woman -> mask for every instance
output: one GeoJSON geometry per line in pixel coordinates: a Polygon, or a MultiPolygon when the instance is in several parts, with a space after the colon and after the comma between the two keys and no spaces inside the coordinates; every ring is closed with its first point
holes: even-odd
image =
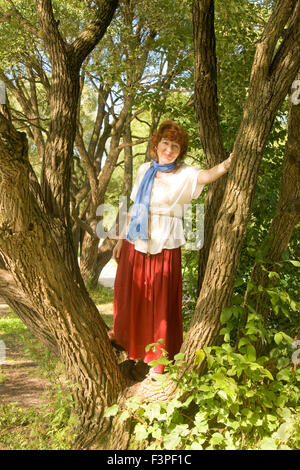
{"type": "MultiPolygon", "coordinates": [[[[205,184],[213,182],[228,171],[232,156],[209,170],[201,170],[183,163],[188,143],[188,135],[181,127],[172,121],[164,121],[154,135],[151,141],[151,152],[153,161],[141,165],[130,197],[134,202],[129,218],[126,239],[120,238],[113,252],[113,257],[118,263],[114,291],[114,323],[110,338],[128,351],[129,359],[141,359],[146,363],[159,358],[162,354],[159,346],[146,352],[145,347],[162,339],[162,346],[168,353],[169,359],[173,359],[175,354],[179,352],[182,342],[182,313],[181,246],[185,244],[182,219],[183,207],[199,196],[205,184]]],[[[160,364],[150,370],[150,373],[163,373],[164,366],[160,364]]]]}

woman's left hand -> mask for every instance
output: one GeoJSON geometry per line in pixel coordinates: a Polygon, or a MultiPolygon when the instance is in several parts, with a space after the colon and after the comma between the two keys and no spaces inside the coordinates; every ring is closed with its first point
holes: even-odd
{"type": "Polygon", "coordinates": [[[227,172],[229,170],[233,156],[233,153],[231,153],[229,157],[225,160],[223,162],[224,168],[227,172]]]}

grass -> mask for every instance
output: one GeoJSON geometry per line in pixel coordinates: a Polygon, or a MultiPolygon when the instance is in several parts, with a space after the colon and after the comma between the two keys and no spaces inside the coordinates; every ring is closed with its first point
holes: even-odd
{"type": "Polygon", "coordinates": [[[113,289],[105,287],[101,285],[98,285],[97,288],[88,288],[89,293],[96,305],[100,304],[101,305],[109,304],[113,302],[113,289]]]}
{"type": "MultiPolygon", "coordinates": [[[[32,336],[30,332],[21,320],[10,310],[5,313],[5,316],[0,318],[0,341],[3,341],[5,346],[7,356],[9,350],[11,357],[9,362],[13,362],[17,357],[18,359],[20,349],[22,350],[25,341],[29,340],[32,336]]],[[[0,380],[1,383],[1,377],[0,380]]]]}
{"type": "Polygon", "coordinates": [[[27,329],[23,322],[11,312],[10,311],[9,316],[8,316],[1,318],[0,319],[0,334],[3,335],[17,335],[21,334],[25,331],[27,330],[27,329]]]}
{"type": "Polygon", "coordinates": [[[112,329],[113,323],[113,315],[111,314],[112,310],[113,296],[113,289],[105,287],[99,284],[98,287],[94,289],[89,288],[89,293],[95,304],[99,310],[102,318],[109,328],[112,329]]]}
{"type": "MultiPolygon", "coordinates": [[[[9,353],[9,363],[13,364],[14,353],[11,358],[11,353],[17,352],[18,359],[23,358],[30,359],[39,364],[38,369],[31,372],[36,376],[45,377],[51,382],[51,387],[44,399],[44,404],[39,407],[24,408],[16,403],[5,403],[0,405],[0,450],[38,450],[61,449],[70,449],[75,421],[72,411],[73,406],[71,388],[67,381],[62,382],[64,370],[63,364],[44,346],[36,339],[20,319],[11,311],[7,311],[0,321],[0,340],[4,341],[9,353]]],[[[9,373],[9,368],[4,371],[0,368],[0,383],[5,382],[9,373]]]]}
{"type": "Polygon", "coordinates": [[[48,403],[39,409],[35,408],[25,409],[15,404],[0,405],[0,450],[67,450],[71,448],[72,440],[75,436],[75,432],[77,421],[75,417],[72,413],[73,405],[72,395],[70,391],[66,393],[66,388],[58,386],[52,390],[52,395],[48,403]]]}

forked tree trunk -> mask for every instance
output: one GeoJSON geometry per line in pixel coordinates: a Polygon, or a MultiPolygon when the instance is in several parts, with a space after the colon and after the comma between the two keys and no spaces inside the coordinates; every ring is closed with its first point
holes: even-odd
{"type": "Polygon", "coordinates": [[[65,365],[70,378],[77,386],[74,390],[82,434],[85,438],[86,445],[90,440],[99,444],[105,435],[104,431],[110,422],[102,418],[105,408],[116,401],[119,393],[126,383],[108,339],[105,325],[86,290],[76,284],[65,265],[53,236],[51,220],[41,209],[30,191],[28,173],[29,166],[25,136],[15,131],[9,122],[0,113],[0,204],[1,208],[0,229],[0,251],[7,267],[31,304],[42,320],[57,344],[59,356],[65,365]]]}
{"type": "MultiPolygon", "coordinates": [[[[91,284],[92,280],[95,276],[95,264],[98,252],[98,248],[100,241],[96,234],[96,219],[94,222],[89,224],[89,225],[93,232],[93,235],[86,231],[83,236],[82,244],[81,249],[80,263],[80,267],[81,275],[87,285],[91,284]]],[[[95,215],[96,209],[94,212],[94,217],[95,215]]]]}
{"type": "MultiPolygon", "coordinates": [[[[257,47],[254,59],[248,95],[245,103],[243,117],[234,147],[234,159],[229,175],[223,199],[216,222],[202,287],[191,324],[182,348],[190,367],[194,367],[194,356],[196,351],[205,345],[212,345],[216,342],[220,328],[220,316],[224,307],[230,303],[243,238],[254,195],[260,160],[277,111],[289,90],[300,66],[300,5],[298,1],[279,0],[276,5],[257,47]],[[286,27],[284,38],[275,54],[275,49],[285,27],[286,27]]],[[[201,5],[209,2],[196,0],[201,5]]]]}
{"type": "MultiPolygon", "coordinates": [[[[80,267],[83,278],[89,281],[89,285],[93,288],[97,286],[100,274],[105,266],[111,258],[113,249],[118,239],[106,237],[99,247],[99,238],[95,238],[90,235],[84,237],[83,249],[83,254],[80,267]]],[[[130,114],[129,114],[124,126],[124,130],[123,141],[126,146],[124,149],[124,175],[122,193],[123,196],[127,196],[127,203],[128,201],[132,186],[132,161],[133,157],[132,148],[132,140],[130,128],[130,114]]],[[[116,218],[116,237],[119,233],[118,222],[118,215],[116,218]]]]}
{"type": "MultiPolygon", "coordinates": [[[[133,96],[128,94],[125,98],[123,107],[113,128],[110,144],[110,150],[97,182],[97,186],[93,189],[91,186],[93,204],[91,204],[89,217],[93,220],[92,229],[94,232],[97,222],[96,214],[97,208],[105,201],[105,193],[116,165],[120,152],[119,145],[121,137],[133,100],[133,96]]],[[[103,266],[107,257],[106,255],[102,260],[102,254],[109,253],[104,249],[98,248],[99,243],[99,239],[96,238],[87,231],[84,235],[82,246],[80,269],[83,278],[86,282],[88,281],[95,285],[95,281],[99,271],[99,267],[103,266]]],[[[113,246],[113,243],[109,243],[108,246],[113,246]]]]}
{"type": "MultiPolygon", "coordinates": [[[[136,84],[139,83],[142,77],[147,63],[147,59],[153,45],[153,41],[157,34],[150,25],[149,34],[142,47],[141,38],[137,33],[134,38],[135,46],[131,44],[126,46],[124,54],[126,55],[127,65],[131,65],[126,73],[126,79],[127,91],[124,97],[123,106],[118,117],[112,125],[112,130],[110,144],[110,149],[103,168],[97,180],[97,185],[92,184],[91,178],[89,176],[94,207],[91,217],[96,221],[96,210],[99,205],[103,203],[106,191],[117,162],[120,152],[119,146],[121,137],[123,136],[123,140],[125,159],[125,169],[124,182],[122,194],[126,195],[130,183],[132,178],[132,154],[127,144],[131,144],[131,134],[130,130],[131,114],[131,109],[134,104],[136,96],[136,84]],[[127,48],[135,47],[133,55],[127,48]],[[135,57],[134,61],[131,56],[135,57]]],[[[81,260],[81,270],[83,278],[90,281],[94,286],[97,281],[101,270],[109,259],[109,249],[111,256],[113,247],[117,243],[112,240],[106,240],[104,245],[97,250],[95,240],[92,240],[90,235],[87,231],[84,235],[81,260]],[[89,250],[93,251],[94,257],[90,255],[89,250]]],[[[141,26],[134,20],[136,14],[134,2],[125,2],[123,11],[124,15],[124,24],[128,27],[128,31],[132,31],[141,26]]]]}
{"type": "Polygon", "coordinates": [[[103,269],[110,260],[112,256],[113,249],[116,244],[117,240],[115,239],[106,238],[102,243],[98,250],[96,257],[96,261],[94,269],[94,277],[91,278],[91,287],[95,287],[97,284],[101,273],[103,269]]]}
{"type": "MultiPolygon", "coordinates": [[[[80,448],[115,449],[126,449],[130,435],[130,422],[121,423],[117,418],[113,420],[102,417],[105,409],[112,404],[118,402],[123,403],[125,397],[138,396],[154,401],[172,396],[175,388],[174,383],[170,382],[160,391],[149,379],[132,387],[132,380],[125,378],[107,337],[107,329],[96,308],[85,289],[76,284],[65,265],[53,236],[51,220],[39,204],[30,188],[28,177],[29,167],[25,135],[15,131],[10,122],[0,112],[0,204],[1,208],[0,225],[0,253],[21,292],[17,291],[15,296],[25,304],[29,303],[57,345],[58,356],[65,365],[71,382],[75,384],[74,395],[76,403],[76,412],[80,419],[79,436],[75,445],[80,448]]],[[[34,323],[27,320],[27,324],[33,333],[34,323]]]]}
{"type": "Polygon", "coordinates": [[[51,0],[36,0],[36,7],[45,47],[50,59],[52,70],[50,93],[50,116],[49,135],[46,144],[42,178],[42,185],[43,195],[48,213],[52,218],[55,237],[61,254],[70,273],[79,285],[84,285],[78,264],[71,231],[70,210],[70,184],[74,142],[76,133],[78,104],[80,89],[79,73],[83,62],[103,36],[112,19],[115,10],[118,4],[118,0],[100,0],[93,9],[94,17],[86,28],[82,30],[76,39],[70,45],[62,36],[53,12],[51,0]]]}

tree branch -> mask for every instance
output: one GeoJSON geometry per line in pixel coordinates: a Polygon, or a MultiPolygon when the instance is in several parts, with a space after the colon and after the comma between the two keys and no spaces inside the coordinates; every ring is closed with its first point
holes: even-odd
{"type": "Polygon", "coordinates": [[[95,201],[97,190],[97,176],[94,164],[93,163],[90,158],[89,154],[86,149],[84,143],[82,136],[79,132],[77,132],[75,140],[75,144],[79,152],[82,159],[82,161],[86,170],[92,194],[92,198],[94,202],[95,201]]]}
{"type": "Polygon", "coordinates": [[[78,67],[79,67],[98,42],[99,42],[105,33],[107,28],[111,21],[115,11],[118,5],[118,0],[97,0],[97,7],[95,11],[95,17],[91,24],[81,32],[75,41],[71,44],[72,50],[72,54],[74,57],[78,67]]]}
{"type": "MultiPolygon", "coordinates": [[[[260,162],[273,123],[279,107],[285,98],[300,67],[300,54],[296,54],[299,48],[298,41],[291,45],[292,64],[286,71],[286,63],[284,59],[280,66],[282,82],[277,96],[273,94],[274,84],[269,75],[270,55],[270,49],[283,31],[285,25],[288,20],[285,9],[289,5],[295,6],[296,2],[280,0],[275,5],[276,14],[271,15],[270,22],[266,27],[272,37],[258,43],[253,66],[248,94],[245,102],[243,117],[235,142],[233,153],[234,158],[228,176],[223,198],[213,232],[210,250],[202,286],[188,334],[185,338],[182,351],[187,353],[189,363],[189,367],[194,367],[194,353],[204,345],[210,345],[215,344],[220,328],[220,316],[223,308],[230,304],[233,291],[236,272],[242,247],[242,243],[254,197],[260,162]],[[279,34],[275,17],[281,26],[282,30],[279,34]]],[[[293,16],[294,10],[289,8],[289,17],[293,16]]],[[[299,21],[295,29],[300,28],[299,21]]],[[[265,39],[266,32],[262,35],[265,39]]]]}
{"type": "Polygon", "coordinates": [[[52,7],[52,0],[36,0],[36,7],[37,13],[42,29],[42,33],[44,41],[45,46],[48,50],[50,54],[52,64],[53,66],[53,59],[55,56],[55,51],[66,52],[66,44],[59,31],[58,27],[58,23],[55,19],[52,7]]]}
{"type": "Polygon", "coordinates": [[[92,229],[89,224],[88,224],[77,216],[75,212],[73,212],[72,215],[72,217],[76,224],[81,227],[84,231],[86,231],[94,238],[99,240],[98,236],[96,234],[92,229]]]}
{"type": "Polygon", "coordinates": [[[132,147],[136,145],[138,145],[145,142],[148,142],[149,139],[147,138],[142,138],[138,140],[125,143],[122,144],[117,147],[117,150],[121,150],[128,147],[132,147]]]}
{"type": "Polygon", "coordinates": [[[4,269],[0,269],[0,292],[1,296],[12,298],[16,301],[25,305],[28,307],[32,308],[32,306],[25,295],[24,294],[17,286],[11,273],[4,269]]]}
{"type": "MultiPolygon", "coordinates": [[[[289,26],[284,36],[284,38],[274,58],[270,67],[270,74],[273,78],[274,82],[277,87],[280,87],[284,78],[284,76],[288,76],[290,73],[294,73],[293,68],[294,70],[295,56],[300,56],[300,30],[299,26],[300,22],[300,3],[298,2],[295,7],[294,12],[289,22],[289,26]],[[283,62],[285,65],[282,69],[281,65],[283,62]]],[[[273,92],[277,93],[278,88],[273,92]]]]}
{"type": "MultiPolygon", "coordinates": [[[[214,23],[214,0],[195,0],[193,6],[194,49],[195,51],[195,87],[194,102],[198,125],[200,138],[205,155],[207,166],[212,167],[224,160],[225,156],[225,152],[221,130],[218,105],[216,45],[214,23]]],[[[211,243],[214,226],[223,197],[226,178],[221,178],[209,186],[205,204],[205,211],[206,215],[204,223],[204,229],[205,245],[199,254],[198,277],[198,289],[200,291],[205,271],[211,243]]]]}
{"type": "Polygon", "coordinates": [[[205,154],[208,166],[211,167],[222,161],[226,157],[221,134],[218,106],[217,83],[217,66],[215,36],[214,25],[214,0],[195,0],[193,4],[194,39],[195,57],[195,108],[201,141],[205,154]]]}
{"type": "Polygon", "coordinates": [[[269,75],[275,49],[279,40],[282,35],[285,26],[291,19],[293,15],[293,10],[299,8],[299,4],[298,0],[278,0],[275,5],[274,9],[269,20],[266,25],[262,35],[257,45],[256,52],[254,58],[252,71],[250,80],[252,80],[254,72],[257,77],[257,80],[267,79],[269,75]]]}
{"type": "Polygon", "coordinates": [[[19,11],[12,0],[8,0],[12,8],[10,12],[8,12],[9,15],[14,17],[18,19],[19,23],[23,25],[26,30],[32,35],[37,37],[41,37],[40,36],[38,29],[29,22],[19,11]]]}

